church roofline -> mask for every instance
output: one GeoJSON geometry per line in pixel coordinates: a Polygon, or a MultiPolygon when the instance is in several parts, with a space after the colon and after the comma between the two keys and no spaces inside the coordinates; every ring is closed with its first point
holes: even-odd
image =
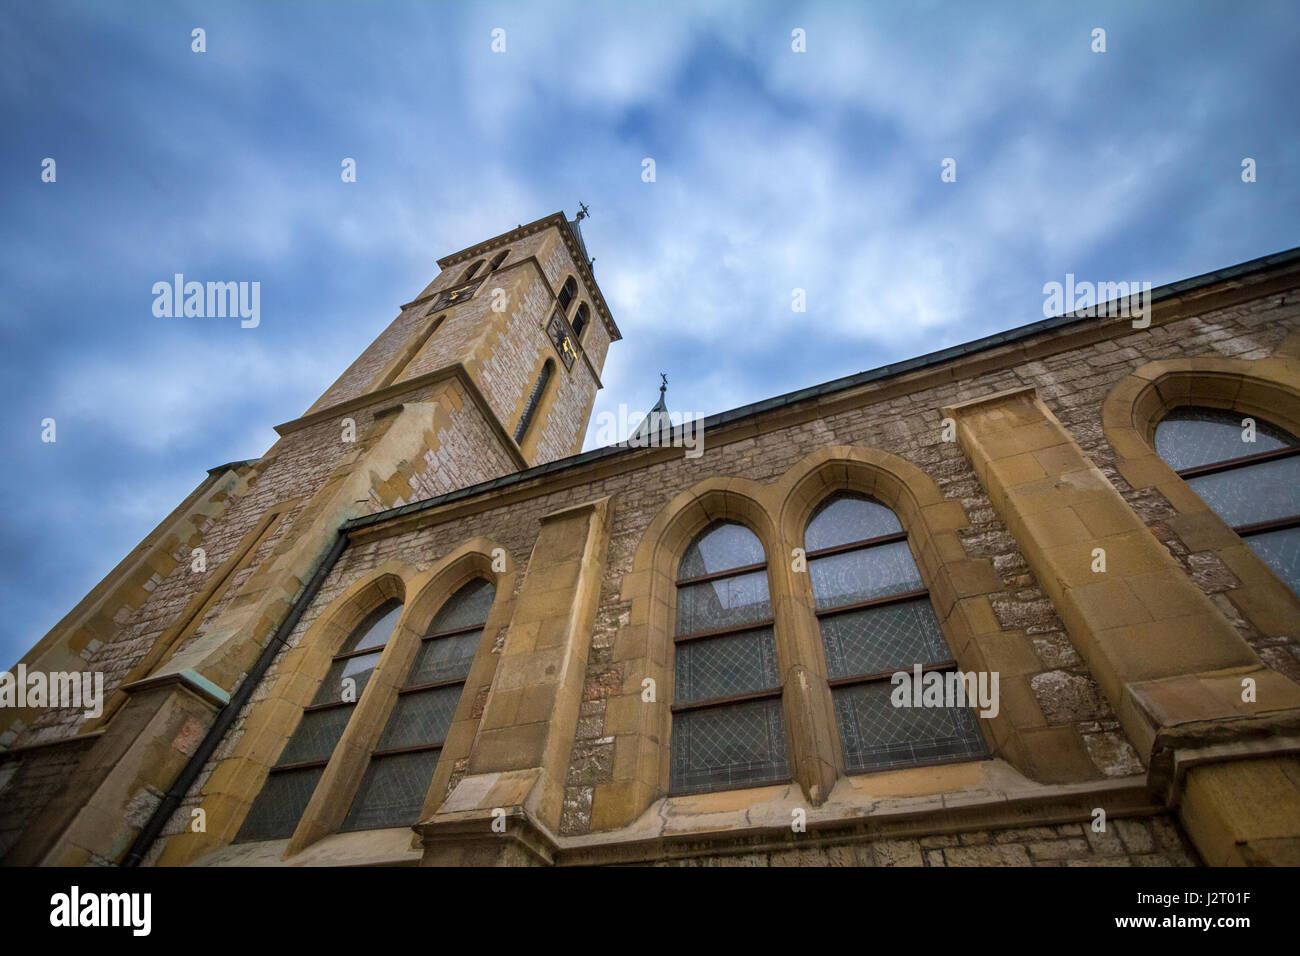
{"type": "Polygon", "coordinates": [[[498,246],[510,244],[554,226],[559,229],[574,263],[613,342],[623,338],[595,278],[585,254],[585,245],[575,229],[564,213],[560,211],[514,229],[436,260],[439,267],[444,270],[450,266],[486,255],[498,246]]]}
{"type": "MultiPolygon", "coordinates": [[[[960,359],[980,352],[1027,340],[1044,333],[1083,324],[1096,316],[1070,313],[1034,322],[923,355],[793,391],[709,416],[703,420],[701,428],[706,432],[796,404],[960,359]]],[[[603,459],[648,450],[628,445],[608,445],[499,477],[438,496],[346,521],[339,530],[345,534],[459,501],[467,500],[555,473],[575,469],[603,459]]],[[[1282,267],[1300,265],[1300,246],[1152,289],[1150,302],[1177,301],[1184,295],[1206,291],[1221,284],[1228,290],[1239,284],[1232,280],[1282,267]]]]}

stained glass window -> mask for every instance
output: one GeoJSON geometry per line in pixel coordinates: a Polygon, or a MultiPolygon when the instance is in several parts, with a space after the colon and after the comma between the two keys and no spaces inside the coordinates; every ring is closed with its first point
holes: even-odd
{"type": "Polygon", "coordinates": [[[400,603],[388,602],[370,613],[353,632],[336,655],[310,706],[305,709],[299,724],[249,811],[236,838],[236,842],[281,839],[291,836],[368,681],[399,619],[402,607],[400,603]]]}
{"type": "Polygon", "coordinates": [[[683,794],[762,785],[789,780],[780,681],[764,552],[756,536],[738,523],[716,522],[697,535],[682,557],[678,571],[674,693],[670,783],[672,793],[683,794]]]}
{"type": "Polygon", "coordinates": [[[1291,434],[1268,422],[1228,410],[1191,406],[1175,409],[1158,425],[1155,434],[1155,450],[1292,590],[1300,595],[1300,442],[1291,434]]]}
{"type": "Polygon", "coordinates": [[[488,580],[476,579],[461,587],[439,610],[421,644],[386,725],[372,754],[358,791],[341,827],[345,831],[412,825],[417,822],[422,807],[495,596],[495,588],[488,580]]]}
{"type": "Polygon", "coordinates": [[[983,740],[968,706],[894,707],[891,701],[891,675],[902,670],[911,674],[918,663],[924,671],[953,672],[956,667],[908,545],[906,533],[891,509],[860,495],[837,493],[818,506],[805,532],[806,555],[847,771],[860,772],[983,756],[983,740]]]}

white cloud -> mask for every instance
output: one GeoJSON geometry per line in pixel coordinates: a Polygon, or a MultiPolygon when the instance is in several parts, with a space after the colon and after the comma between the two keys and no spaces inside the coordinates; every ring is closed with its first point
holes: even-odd
{"type": "MultiPolygon", "coordinates": [[[[245,336],[217,342],[192,340],[117,357],[106,355],[87,357],[57,373],[51,392],[57,397],[60,416],[69,419],[62,429],[92,427],[127,444],[155,453],[179,445],[204,447],[204,432],[229,428],[232,413],[259,415],[280,395],[323,390],[336,373],[333,359],[302,349],[272,351],[253,339],[256,331],[235,329],[231,336],[245,336]]],[[[255,427],[263,429],[275,422],[256,422],[255,427]]],[[[206,322],[223,320],[193,319],[180,321],[206,322]]]]}

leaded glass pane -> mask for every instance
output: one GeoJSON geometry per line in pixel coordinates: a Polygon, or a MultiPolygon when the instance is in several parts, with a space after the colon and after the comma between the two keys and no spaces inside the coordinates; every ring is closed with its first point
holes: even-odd
{"type": "Polygon", "coordinates": [[[413,825],[417,822],[441,751],[435,749],[412,753],[375,757],[370,761],[352,805],[341,827],[344,831],[413,825]]]}
{"type": "Polygon", "coordinates": [[[1244,442],[1243,419],[1249,417],[1240,412],[1202,407],[1183,407],[1172,412],[1157,426],[1154,442],[1157,453],[1176,471],[1235,459],[1295,445],[1297,441],[1286,432],[1267,422],[1255,419],[1255,442],[1244,442]]]}
{"type": "Polygon", "coordinates": [[[340,650],[340,654],[372,647],[382,647],[389,639],[401,614],[402,604],[386,604],[368,617],[353,633],[350,638],[340,650]]]}
{"type": "Polygon", "coordinates": [[[1300,455],[1286,458],[1262,462],[1222,472],[1188,479],[1187,484],[1229,525],[1235,527],[1300,515],[1300,455]]]}
{"type": "Polygon", "coordinates": [[[1295,593],[1300,594],[1300,527],[1281,530],[1252,535],[1243,540],[1295,593]]]}
{"type": "Polygon", "coordinates": [[[772,618],[766,570],[679,587],[677,591],[677,634],[685,635],[727,626],[738,626],[772,618]]]}
{"type": "Polygon", "coordinates": [[[675,651],[675,682],[674,699],[679,703],[689,703],[779,687],[779,680],[773,631],[770,627],[721,637],[701,639],[678,644],[675,651]]]}
{"type": "Polygon", "coordinates": [[[875,681],[832,690],[834,707],[843,745],[846,768],[851,772],[862,772],[955,758],[979,757],[984,755],[983,743],[970,709],[965,707],[894,707],[890,695],[896,688],[888,681],[875,681]]]}
{"type": "Polygon", "coordinates": [[[764,562],[765,558],[758,538],[746,528],[734,523],[716,523],[699,535],[685,551],[679,567],[678,578],[683,579],[714,573],[764,562]]]}
{"type": "Polygon", "coordinates": [[[834,679],[899,670],[909,670],[915,664],[938,663],[950,659],[951,655],[928,597],[922,597],[913,600],[826,616],[819,619],[829,678],[834,679]]]}
{"type": "Polygon", "coordinates": [[[339,706],[321,710],[305,712],[296,730],[281,755],[277,765],[287,765],[318,760],[328,760],[344,729],[353,710],[352,706],[339,706]]]}
{"type": "Polygon", "coordinates": [[[483,631],[474,631],[446,638],[434,638],[423,641],[407,680],[408,687],[454,679],[463,679],[467,676],[478,646],[483,631]]]}
{"type": "Polygon", "coordinates": [[[887,544],[826,556],[809,561],[808,568],[818,611],[924,588],[906,540],[887,544]]]}
{"type": "Polygon", "coordinates": [[[345,679],[350,679],[356,683],[353,692],[348,694],[350,702],[358,702],[380,658],[380,652],[333,661],[312,702],[313,705],[337,702],[344,700],[345,679]]]}
{"type": "Polygon", "coordinates": [[[673,716],[671,789],[677,794],[737,788],[786,781],[789,777],[781,702],[779,697],[677,713],[673,716]]]}
{"type": "Polygon", "coordinates": [[[304,769],[271,773],[244,820],[235,842],[283,839],[291,836],[323,772],[323,766],[304,769]]]}
{"type": "Polygon", "coordinates": [[[428,633],[432,634],[481,624],[485,622],[494,600],[495,590],[493,583],[484,579],[475,579],[460,588],[442,607],[432,622],[428,633]]]}
{"type": "Polygon", "coordinates": [[[451,724],[460,695],[462,684],[410,693],[400,695],[379,742],[377,749],[381,750],[438,743],[443,741],[451,724]]]}
{"type": "Polygon", "coordinates": [[[838,493],[818,507],[808,525],[805,536],[806,551],[812,551],[870,539],[901,531],[902,527],[894,513],[883,505],[860,496],[838,493]]]}

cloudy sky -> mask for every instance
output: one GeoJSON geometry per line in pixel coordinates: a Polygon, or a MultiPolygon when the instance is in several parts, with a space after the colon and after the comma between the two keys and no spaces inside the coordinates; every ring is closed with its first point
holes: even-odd
{"type": "Polygon", "coordinates": [[[718,4],[126,3],[7,0],[0,9],[0,105],[4,109],[0,416],[6,441],[0,520],[0,667],[16,661],[218,463],[260,456],[274,441],[273,425],[299,416],[437,270],[433,259],[584,200],[592,208],[584,236],[624,339],[611,350],[596,411],[653,402],[660,368],[671,375],[670,408],[711,413],[1041,319],[1044,283],[1065,278],[1170,282],[1300,244],[1296,101],[1300,4],[1280,3],[924,3],[718,4]],[[261,325],[245,330],[236,319],[155,318],[151,287],[178,272],[195,279],[261,282],[261,325]],[[342,158],[357,160],[357,183],[341,182],[342,158]],[[1256,160],[1258,182],[1242,183],[1242,158],[1256,160]],[[806,289],[807,312],[792,312],[792,289],[806,289]],[[41,442],[42,419],[56,419],[56,442],[41,442]],[[206,53],[191,51],[193,28],[206,30],[206,53]],[[44,158],[56,160],[56,182],[41,182],[44,158]],[[956,182],[940,181],[945,158],[956,160],[956,182]],[[645,157],[656,160],[656,182],[641,180],[645,157]],[[794,29],[806,31],[806,53],[791,50],[794,29]],[[1092,52],[1094,28],[1105,29],[1106,52],[1092,52]],[[505,53],[491,50],[495,28],[505,30],[505,53]]]}

